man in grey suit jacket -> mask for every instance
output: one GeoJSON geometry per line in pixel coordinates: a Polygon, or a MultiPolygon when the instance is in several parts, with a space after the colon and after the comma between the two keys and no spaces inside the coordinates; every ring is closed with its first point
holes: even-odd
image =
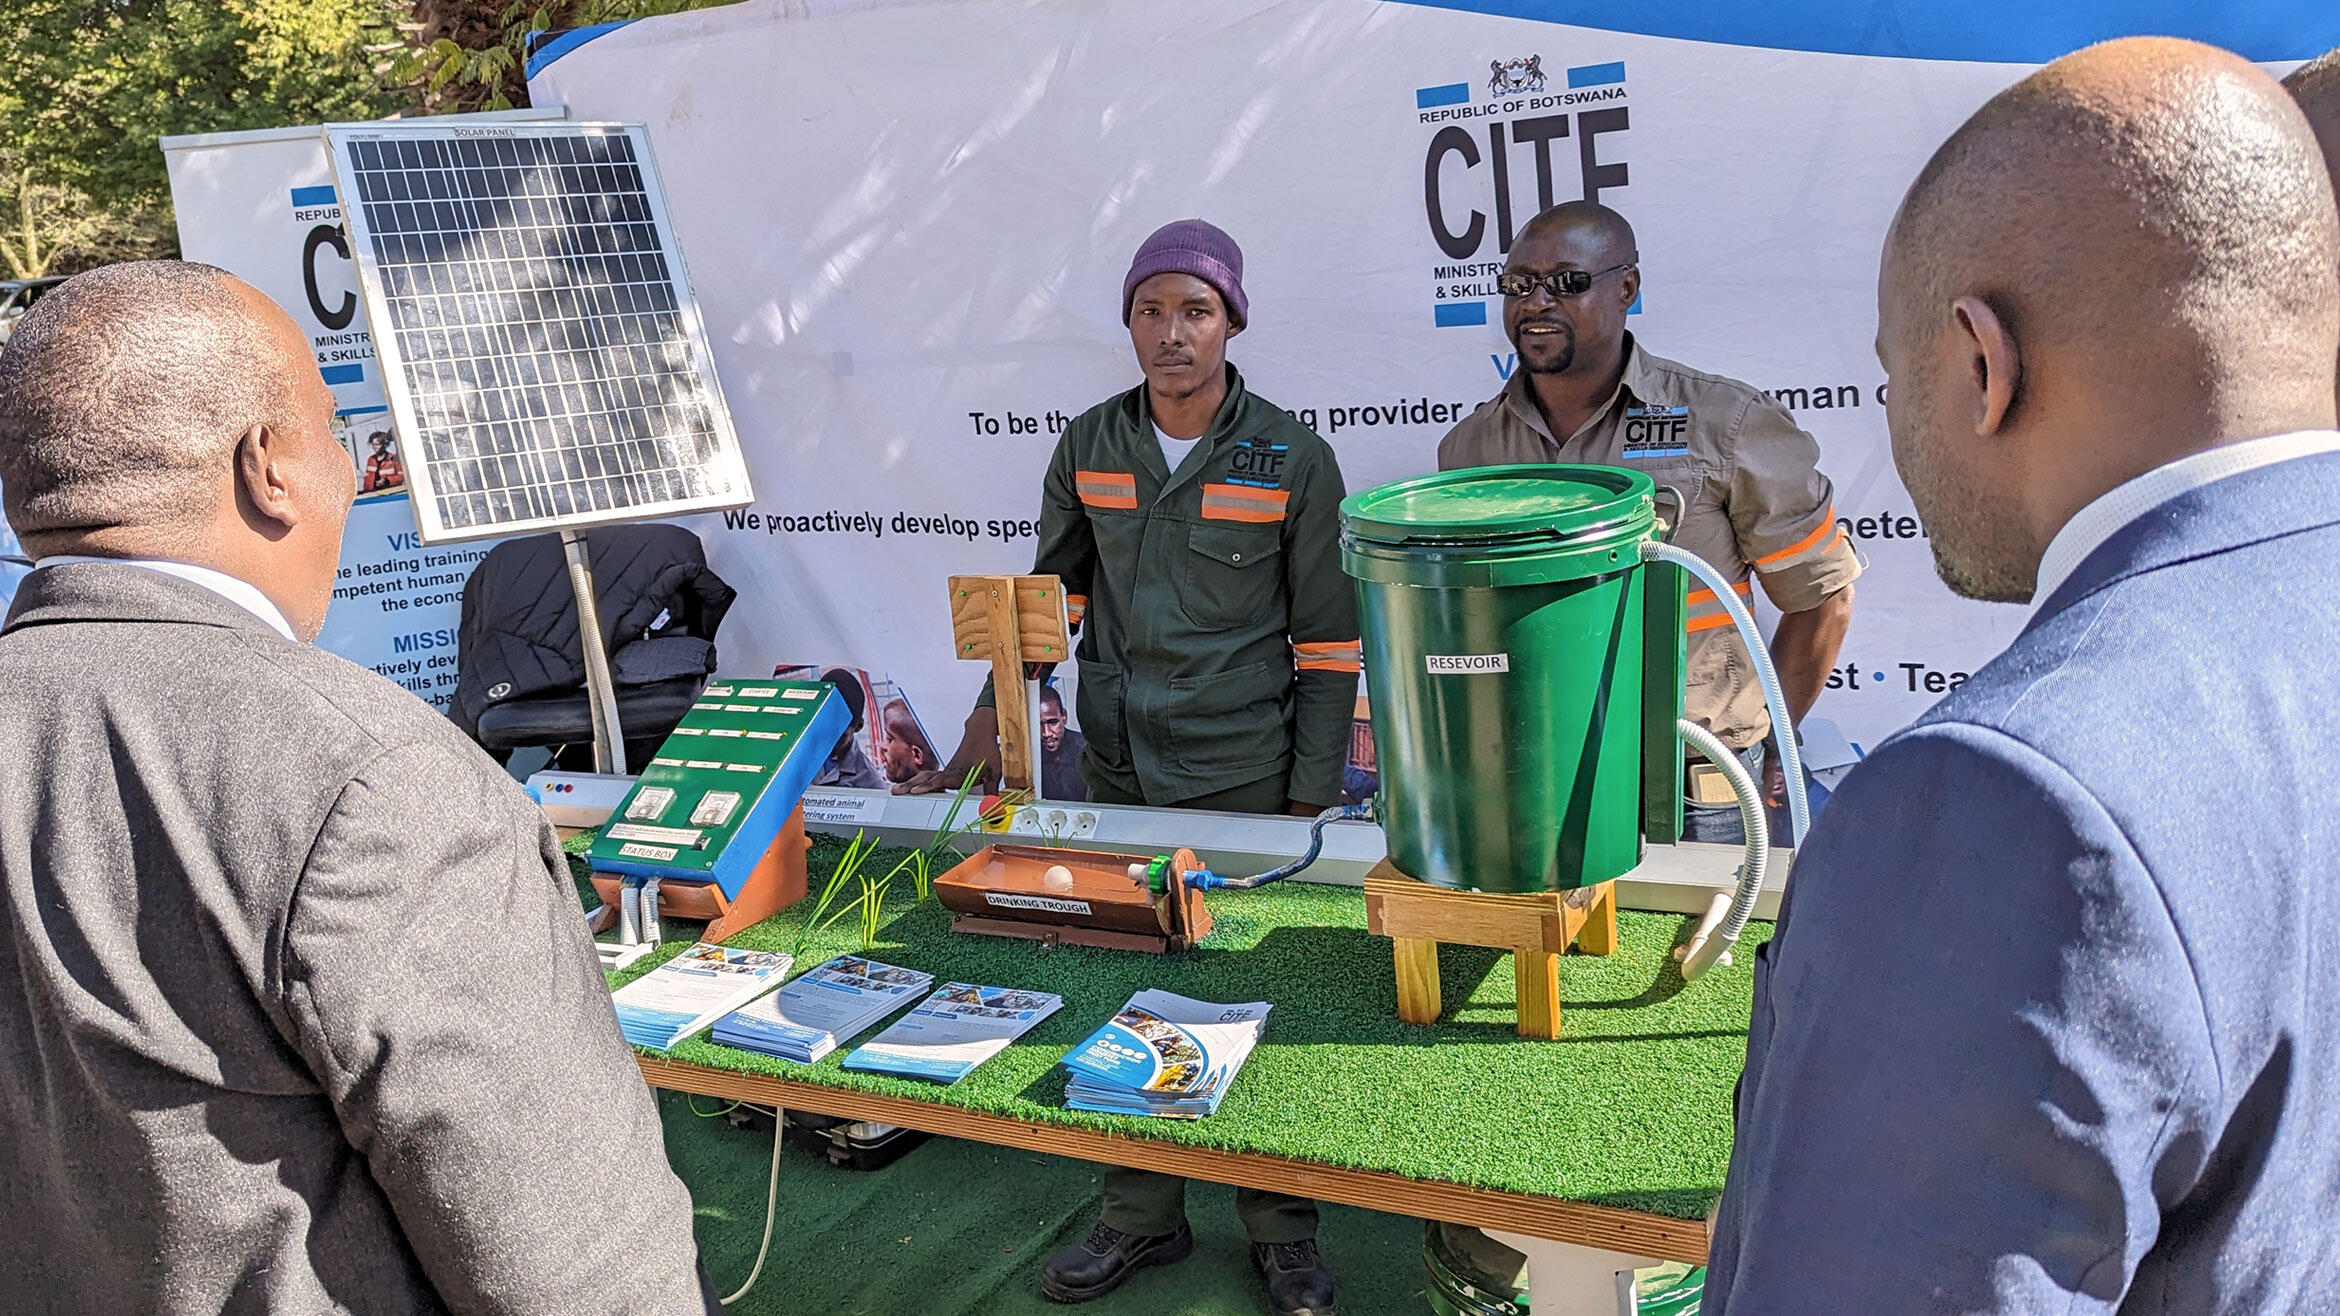
{"type": "Polygon", "coordinates": [[[1924,519],[1941,576],[1962,595],[2041,604],[2011,648],[1851,772],[1797,860],[1775,938],[1762,950],[1733,1157],[1706,1284],[1707,1313],[2168,1313],[2274,1316],[2340,1312],[2340,821],[2329,790],[2340,653],[2340,435],[2333,432],[2340,317],[2340,220],[2307,122],[2269,78],[2236,57],[2182,41],[2112,42],[2060,60],[1990,101],[1940,150],[1912,187],[1886,243],[1878,335],[1897,465],[1924,519]]]}
{"type": "Polygon", "coordinates": [[[39,566],[24,582],[0,636],[0,900],[0,1309],[30,1312],[710,1312],[685,1191],[666,1166],[655,1108],[623,1045],[555,836],[512,781],[429,707],[372,673],[306,645],[324,620],[353,483],[352,463],[328,431],[333,405],[297,328],[258,292],[207,266],[154,262],[105,268],[64,283],[24,317],[0,361],[0,487],[8,519],[39,566]]]}

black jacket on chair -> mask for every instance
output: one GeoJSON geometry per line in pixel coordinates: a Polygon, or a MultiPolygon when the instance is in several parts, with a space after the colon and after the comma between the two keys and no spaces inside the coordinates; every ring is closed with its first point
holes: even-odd
{"type": "MultiPolygon", "coordinates": [[[[450,715],[474,739],[498,755],[520,746],[590,742],[592,731],[577,613],[560,538],[549,534],[502,542],[479,563],[465,587],[460,619],[458,681],[450,715]]],[[[669,524],[602,527],[585,533],[603,639],[609,653],[625,739],[653,745],[670,733],[717,664],[713,636],[737,593],[707,567],[703,546],[693,532],[669,524]]]]}

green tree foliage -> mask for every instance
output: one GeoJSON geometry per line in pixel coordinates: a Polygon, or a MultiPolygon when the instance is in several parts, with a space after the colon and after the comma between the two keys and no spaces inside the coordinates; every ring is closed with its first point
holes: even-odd
{"type": "Polygon", "coordinates": [[[373,117],[396,107],[398,98],[371,76],[363,38],[380,0],[8,0],[0,6],[0,222],[0,259],[14,277],[31,277],[137,255],[166,254],[173,248],[164,164],[155,140],[163,135],[373,117]]]}
{"type": "Polygon", "coordinates": [[[177,249],[159,136],[506,107],[526,103],[523,50],[532,33],[697,8],[718,0],[173,0],[0,0],[0,276],[21,278],[68,273],[108,261],[171,254],[177,249]]]}
{"type": "Polygon", "coordinates": [[[433,114],[501,110],[527,104],[525,66],[528,43],[537,34],[706,7],[727,0],[481,0],[385,0],[385,27],[395,35],[391,58],[379,68],[389,84],[404,91],[416,111],[433,114]]]}

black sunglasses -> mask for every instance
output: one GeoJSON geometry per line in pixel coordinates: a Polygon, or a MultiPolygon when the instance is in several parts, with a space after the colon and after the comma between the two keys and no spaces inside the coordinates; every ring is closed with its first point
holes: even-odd
{"type": "Polygon", "coordinates": [[[1595,281],[1610,274],[1632,268],[1638,263],[1629,261],[1597,272],[1588,272],[1574,269],[1557,271],[1539,275],[1521,272],[1506,272],[1498,276],[1495,287],[1503,296],[1514,298],[1530,296],[1540,285],[1556,298],[1580,296],[1589,290],[1595,281]]]}

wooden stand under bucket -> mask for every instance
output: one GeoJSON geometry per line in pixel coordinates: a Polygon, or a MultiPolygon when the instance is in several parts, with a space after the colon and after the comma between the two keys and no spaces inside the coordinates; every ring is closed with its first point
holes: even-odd
{"type": "Polygon", "coordinates": [[[1517,1032],[1524,1037],[1555,1039],[1561,1035],[1559,960],[1572,944],[1587,954],[1609,956],[1618,945],[1614,881],[1563,892],[1528,894],[1475,893],[1434,886],[1406,876],[1384,858],[1364,879],[1369,933],[1392,938],[1399,1016],[1405,1023],[1435,1024],[1442,1010],[1438,952],[1442,942],[1510,950],[1514,955],[1517,992],[1517,1032]]]}

